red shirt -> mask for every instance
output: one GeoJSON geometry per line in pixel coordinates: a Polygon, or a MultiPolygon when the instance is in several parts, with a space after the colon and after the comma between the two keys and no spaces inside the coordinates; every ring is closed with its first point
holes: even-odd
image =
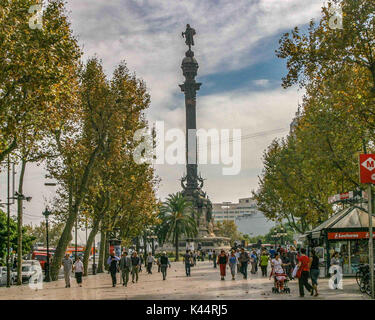
{"type": "Polygon", "coordinates": [[[308,257],[305,255],[298,257],[298,261],[301,262],[301,271],[309,271],[309,261],[310,263],[309,257],[308,257]]]}

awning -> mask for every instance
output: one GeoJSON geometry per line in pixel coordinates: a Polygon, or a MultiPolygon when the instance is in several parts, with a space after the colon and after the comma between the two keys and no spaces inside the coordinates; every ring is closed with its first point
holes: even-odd
{"type": "MultiPolygon", "coordinates": [[[[369,219],[367,211],[364,209],[356,206],[352,206],[352,207],[344,209],[340,211],[318,226],[305,234],[306,236],[310,234],[312,239],[319,238],[322,230],[329,229],[342,229],[349,228],[353,229],[358,228],[369,228],[369,219]]],[[[372,222],[375,227],[375,216],[372,217],[373,222],[372,222]]]]}

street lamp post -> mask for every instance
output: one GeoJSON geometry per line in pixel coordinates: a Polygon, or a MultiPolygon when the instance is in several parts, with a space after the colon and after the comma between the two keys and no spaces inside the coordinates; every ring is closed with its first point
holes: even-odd
{"type": "Polygon", "coordinates": [[[46,220],[46,234],[47,252],[47,259],[45,267],[45,280],[46,282],[50,282],[51,281],[50,274],[50,268],[49,249],[49,239],[48,230],[49,230],[48,226],[48,222],[49,222],[48,218],[51,213],[47,208],[46,208],[43,214],[45,216],[46,220]]]}
{"type": "MultiPolygon", "coordinates": [[[[7,287],[10,287],[10,279],[11,281],[10,272],[10,205],[15,203],[14,202],[14,197],[12,202],[9,201],[11,200],[10,193],[10,157],[8,153],[7,164],[7,215],[7,260],[6,264],[7,268],[7,287]]],[[[13,168],[12,172],[13,178],[13,194],[14,192],[14,188],[15,182],[14,184],[15,176],[15,166],[13,162],[13,168]]]]}
{"type": "Polygon", "coordinates": [[[75,261],[77,261],[77,235],[78,231],[77,233],[78,229],[78,216],[76,217],[75,226],[75,261]]]}

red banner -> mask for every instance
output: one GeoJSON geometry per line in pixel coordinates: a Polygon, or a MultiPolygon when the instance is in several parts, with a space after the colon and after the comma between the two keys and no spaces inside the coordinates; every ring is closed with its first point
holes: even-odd
{"type": "MultiPolygon", "coordinates": [[[[328,235],[328,239],[331,240],[339,240],[343,239],[347,240],[354,239],[368,239],[369,237],[369,232],[329,232],[328,235]]],[[[375,232],[373,232],[373,237],[374,239],[375,232]]]]}

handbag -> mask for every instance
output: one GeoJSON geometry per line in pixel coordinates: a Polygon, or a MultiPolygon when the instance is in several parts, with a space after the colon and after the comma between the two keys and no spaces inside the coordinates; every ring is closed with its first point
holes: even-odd
{"type": "Polygon", "coordinates": [[[292,275],[293,278],[297,277],[297,272],[298,274],[299,269],[298,265],[296,265],[293,270],[292,275]]]}

